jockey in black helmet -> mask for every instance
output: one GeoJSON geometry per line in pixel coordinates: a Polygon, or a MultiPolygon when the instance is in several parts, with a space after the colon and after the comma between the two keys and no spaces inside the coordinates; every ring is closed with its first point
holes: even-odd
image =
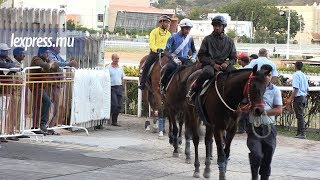
{"type": "Polygon", "coordinates": [[[202,85],[205,81],[214,77],[214,71],[230,71],[236,69],[232,66],[236,63],[236,49],[233,40],[224,33],[224,30],[227,25],[226,19],[222,16],[218,15],[212,19],[213,32],[209,35],[204,38],[200,47],[198,54],[199,61],[202,63],[202,72],[196,81],[193,83],[188,95],[188,97],[192,95],[200,89],[201,89],[202,85]]]}

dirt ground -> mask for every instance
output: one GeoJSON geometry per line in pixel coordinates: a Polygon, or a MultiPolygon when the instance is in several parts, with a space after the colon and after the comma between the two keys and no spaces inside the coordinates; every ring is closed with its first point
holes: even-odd
{"type": "MultiPolygon", "coordinates": [[[[139,51],[135,52],[125,52],[121,51],[113,52],[107,52],[106,50],[105,54],[106,64],[110,63],[111,59],[111,55],[114,53],[118,54],[120,58],[119,64],[125,64],[138,65],[142,57],[143,57],[149,53],[147,52],[143,52],[139,51]]],[[[277,66],[281,66],[284,64],[279,60],[273,60],[273,61],[277,66]]]]}
{"type": "Polygon", "coordinates": [[[122,64],[127,64],[138,65],[140,61],[142,58],[143,57],[149,53],[145,52],[139,52],[141,51],[135,52],[107,52],[106,50],[105,55],[106,63],[110,63],[111,59],[111,55],[115,53],[116,54],[118,54],[120,58],[119,63],[122,64]]]}

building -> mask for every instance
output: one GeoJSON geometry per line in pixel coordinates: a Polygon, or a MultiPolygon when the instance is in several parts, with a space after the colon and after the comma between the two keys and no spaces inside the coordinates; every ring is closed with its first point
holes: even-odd
{"type": "Polygon", "coordinates": [[[304,29],[297,33],[293,40],[299,43],[304,44],[310,44],[319,43],[320,41],[320,2],[318,5],[316,2],[312,5],[298,6],[291,6],[283,7],[278,6],[279,9],[286,9],[295,10],[298,14],[302,16],[303,20],[304,25],[305,23],[304,29]]]}
{"type": "MultiPolygon", "coordinates": [[[[146,0],[140,0],[136,1],[126,0],[110,0],[109,6],[106,10],[106,18],[107,29],[112,32],[117,28],[124,28],[126,32],[126,30],[130,29],[134,29],[143,31],[152,29],[157,26],[157,22],[159,17],[164,14],[174,17],[174,10],[167,10],[155,8],[149,5],[154,1],[146,0]]],[[[177,19],[173,18],[170,29],[171,31],[175,32],[177,24],[177,19]]]]}
{"type": "Polygon", "coordinates": [[[251,37],[252,31],[252,22],[250,21],[231,21],[231,17],[227,14],[223,13],[209,13],[208,16],[208,20],[192,20],[193,26],[193,27],[190,32],[190,34],[194,37],[198,37],[200,38],[208,35],[212,33],[213,29],[213,27],[211,24],[211,19],[218,15],[220,15],[224,16],[227,20],[227,26],[225,29],[225,33],[226,33],[232,30],[236,32],[236,36],[240,37],[243,36],[251,37]]]}
{"type": "Polygon", "coordinates": [[[8,0],[6,3],[6,7],[25,8],[54,9],[63,10],[67,13],[67,18],[73,19],[75,24],[78,24],[88,28],[97,29],[102,29],[104,25],[104,18],[105,10],[108,3],[109,5],[109,0],[93,0],[89,1],[85,0],[56,0],[50,1],[28,0],[8,0]]]}

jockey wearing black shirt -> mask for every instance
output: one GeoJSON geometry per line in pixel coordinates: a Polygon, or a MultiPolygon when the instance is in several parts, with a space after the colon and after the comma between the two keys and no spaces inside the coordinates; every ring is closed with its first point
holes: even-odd
{"type": "Polygon", "coordinates": [[[224,29],[227,25],[226,19],[222,16],[217,16],[212,19],[213,30],[212,34],[205,37],[200,47],[198,54],[199,61],[202,63],[202,72],[196,81],[192,85],[189,95],[193,94],[201,89],[202,85],[205,81],[214,77],[214,71],[225,71],[229,72],[236,69],[232,66],[236,63],[236,50],[235,45],[232,39],[224,34],[224,29]]]}

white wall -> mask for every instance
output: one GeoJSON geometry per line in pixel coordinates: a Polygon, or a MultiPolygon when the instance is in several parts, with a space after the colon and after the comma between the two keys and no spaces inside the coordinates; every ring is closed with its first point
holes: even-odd
{"type": "MultiPolygon", "coordinates": [[[[68,6],[63,10],[65,10],[67,14],[76,14],[80,15],[79,24],[80,24],[88,28],[92,28],[97,29],[97,25],[98,14],[104,14],[105,8],[105,7],[109,2],[109,0],[93,0],[89,1],[85,0],[44,0],[15,0],[14,2],[14,6],[18,8],[22,6],[23,8],[27,7],[28,8],[40,8],[49,9],[47,8],[56,9],[60,9],[60,5],[64,5],[68,6]]],[[[12,0],[9,0],[8,4],[12,4],[11,3],[12,0]]]]}
{"type": "Polygon", "coordinates": [[[252,26],[252,22],[250,21],[230,21],[227,27],[228,30],[236,30],[236,34],[237,36],[241,36],[246,35],[244,36],[250,37],[251,35],[252,26]]]}

